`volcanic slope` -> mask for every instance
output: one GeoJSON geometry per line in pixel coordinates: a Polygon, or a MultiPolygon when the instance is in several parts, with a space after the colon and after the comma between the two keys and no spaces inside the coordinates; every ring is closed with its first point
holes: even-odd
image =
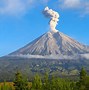
{"type": "Polygon", "coordinates": [[[48,56],[53,55],[53,56],[57,55],[61,56],[59,55],[66,55],[70,56],[71,55],[84,54],[89,52],[89,47],[82,44],[73,39],[66,35],[62,33],[57,31],[58,32],[54,32],[50,31],[46,33],[41,36],[25,46],[14,52],[8,55],[14,55],[12,56],[19,55],[35,55],[48,56]]]}

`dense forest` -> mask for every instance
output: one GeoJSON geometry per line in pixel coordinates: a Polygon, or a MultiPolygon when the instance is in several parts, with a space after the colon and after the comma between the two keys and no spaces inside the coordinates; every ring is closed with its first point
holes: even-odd
{"type": "Polygon", "coordinates": [[[46,74],[42,77],[38,74],[36,74],[30,81],[25,77],[27,76],[22,75],[22,73],[18,71],[17,71],[15,75],[14,80],[13,82],[7,82],[5,81],[0,83],[0,90],[89,90],[89,76],[88,76],[86,71],[83,67],[80,72],[79,79],[75,81],[76,80],[64,79],[66,78],[54,77],[56,76],[49,77],[49,74],[48,73],[44,73],[46,74]]]}

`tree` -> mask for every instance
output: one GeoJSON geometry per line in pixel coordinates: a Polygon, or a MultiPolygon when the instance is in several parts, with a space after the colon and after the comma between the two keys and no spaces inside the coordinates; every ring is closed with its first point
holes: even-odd
{"type": "Polygon", "coordinates": [[[28,82],[26,78],[24,78],[20,72],[17,72],[15,75],[15,81],[14,82],[15,90],[28,90],[28,82]]]}
{"type": "Polygon", "coordinates": [[[89,77],[88,75],[85,79],[85,82],[86,90],[89,90],[89,77]]]}
{"type": "Polygon", "coordinates": [[[87,74],[85,69],[83,67],[80,72],[80,86],[84,86],[85,85],[85,81],[87,74]]]}
{"type": "Polygon", "coordinates": [[[78,83],[77,81],[77,84],[75,85],[77,85],[79,90],[86,90],[86,86],[87,78],[87,73],[85,69],[83,67],[80,72],[80,79],[78,83]]]}
{"type": "Polygon", "coordinates": [[[80,72],[80,80],[81,80],[87,76],[87,75],[86,71],[83,67],[80,72]]]}
{"type": "Polygon", "coordinates": [[[42,81],[39,75],[37,73],[36,76],[35,76],[33,81],[32,84],[32,88],[36,90],[41,90],[42,88],[42,81]]]}
{"type": "Polygon", "coordinates": [[[49,77],[47,72],[44,77],[44,79],[43,86],[44,90],[49,90],[50,86],[49,77]]]}

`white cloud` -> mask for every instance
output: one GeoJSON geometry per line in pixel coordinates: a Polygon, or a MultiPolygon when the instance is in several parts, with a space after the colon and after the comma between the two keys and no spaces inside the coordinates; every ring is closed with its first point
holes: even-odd
{"type": "Polygon", "coordinates": [[[13,15],[17,15],[25,12],[30,8],[36,6],[36,4],[42,3],[46,3],[49,1],[47,0],[38,0],[40,1],[36,0],[0,0],[0,14],[6,14],[13,15]]]}
{"type": "Polygon", "coordinates": [[[86,2],[84,5],[85,9],[84,7],[85,14],[89,14],[89,2],[86,2]]]}
{"type": "Polygon", "coordinates": [[[65,8],[75,8],[79,7],[80,3],[80,0],[65,0],[61,3],[63,4],[62,7],[65,8]]]}
{"type": "Polygon", "coordinates": [[[59,0],[59,7],[63,9],[71,9],[69,10],[73,9],[77,9],[84,14],[89,14],[89,0],[59,0]]]}
{"type": "Polygon", "coordinates": [[[2,14],[6,13],[7,14],[15,14],[19,12],[24,11],[25,7],[26,7],[24,3],[19,0],[5,0],[1,3],[3,3],[3,6],[0,7],[0,13],[2,14]]]}

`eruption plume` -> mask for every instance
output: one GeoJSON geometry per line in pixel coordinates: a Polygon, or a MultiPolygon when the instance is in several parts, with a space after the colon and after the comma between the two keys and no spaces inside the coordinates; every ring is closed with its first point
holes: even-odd
{"type": "Polygon", "coordinates": [[[56,27],[58,23],[57,23],[59,20],[59,16],[58,12],[54,11],[55,10],[50,9],[47,7],[46,7],[43,12],[44,16],[51,19],[49,23],[50,25],[50,30],[54,32],[57,32],[56,27]]]}

